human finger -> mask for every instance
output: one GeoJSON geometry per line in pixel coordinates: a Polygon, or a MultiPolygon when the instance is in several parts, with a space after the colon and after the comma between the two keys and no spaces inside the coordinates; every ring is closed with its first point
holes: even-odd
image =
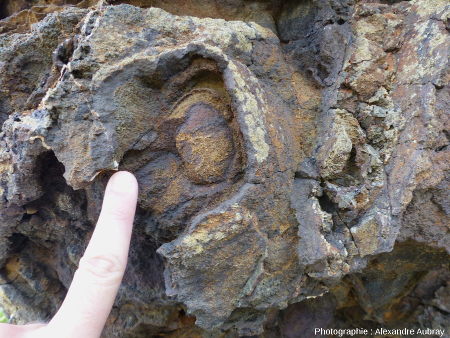
{"type": "Polygon", "coordinates": [[[124,273],[126,266],[134,216],[136,207],[138,187],[135,177],[130,173],[122,171],[114,174],[109,181],[106,189],[101,212],[97,224],[85,253],[81,260],[65,299],[61,307],[55,316],[44,329],[47,335],[57,334],[61,337],[80,337],[89,338],[99,337],[110,312],[124,273]]]}
{"type": "Polygon", "coordinates": [[[38,329],[43,327],[46,325],[44,324],[38,324],[18,325],[8,324],[4,323],[0,323],[0,337],[17,338],[21,338],[26,337],[27,334],[34,332],[38,329]]]}

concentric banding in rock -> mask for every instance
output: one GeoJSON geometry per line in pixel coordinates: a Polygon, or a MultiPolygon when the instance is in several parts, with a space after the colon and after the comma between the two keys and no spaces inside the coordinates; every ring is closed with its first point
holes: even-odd
{"type": "Polygon", "coordinates": [[[185,123],[181,127],[176,136],[176,146],[185,168],[187,176],[193,181],[200,184],[213,183],[223,179],[229,166],[234,153],[234,145],[231,131],[222,115],[212,106],[207,103],[200,102],[194,104],[188,108],[187,113],[188,117],[185,123]]]}

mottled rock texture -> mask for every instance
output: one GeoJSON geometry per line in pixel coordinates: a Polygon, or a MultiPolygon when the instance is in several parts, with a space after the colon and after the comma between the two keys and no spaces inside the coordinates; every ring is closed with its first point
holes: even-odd
{"type": "Polygon", "coordinates": [[[202,0],[184,1],[148,0],[110,1],[4,0],[0,6],[0,262],[0,303],[15,323],[50,319],[61,302],[94,227],[107,178],[116,170],[129,170],[137,176],[140,186],[139,202],[127,272],[104,332],[104,337],[313,337],[313,328],[443,328],[450,334],[449,280],[450,226],[449,214],[450,6],[447,0],[380,1],[370,0],[261,0],[202,0]]]}

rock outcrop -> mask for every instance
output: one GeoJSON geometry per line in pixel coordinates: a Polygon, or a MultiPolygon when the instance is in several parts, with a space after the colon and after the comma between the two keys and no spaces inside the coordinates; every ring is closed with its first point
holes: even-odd
{"type": "Polygon", "coordinates": [[[0,243],[0,303],[14,323],[49,320],[62,301],[95,224],[107,179],[116,169],[133,171],[141,187],[127,272],[104,332],[104,337],[228,337],[249,336],[272,337],[314,337],[314,328],[429,328],[450,330],[449,280],[450,228],[449,180],[450,40],[450,6],[447,0],[377,1],[329,0],[279,1],[213,0],[177,1],[149,0],[109,1],[5,0],[0,6],[0,243]]]}

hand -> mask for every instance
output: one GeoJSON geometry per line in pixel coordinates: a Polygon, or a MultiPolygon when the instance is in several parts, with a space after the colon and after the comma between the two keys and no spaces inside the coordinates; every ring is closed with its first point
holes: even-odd
{"type": "Polygon", "coordinates": [[[127,172],[118,172],[113,175],[109,181],[106,189],[101,212],[95,229],[88,246],[81,260],[65,299],[60,309],[48,324],[34,324],[21,326],[8,324],[0,324],[0,337],[19,338],[47,338],[51,337],[72,338],[96,338],[100,336],[115,299],[119,287],[126,267],[133,222],[136,207],[138,186],[135,177],[127,172]]]}

